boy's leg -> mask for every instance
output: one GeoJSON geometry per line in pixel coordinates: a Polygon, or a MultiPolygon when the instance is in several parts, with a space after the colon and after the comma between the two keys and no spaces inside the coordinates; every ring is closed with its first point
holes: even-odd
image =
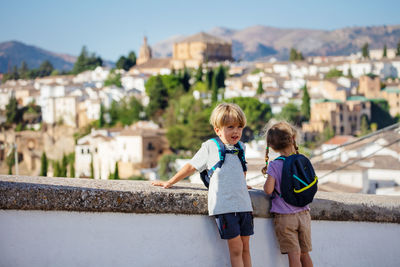
{"type": "Polygon", "coordinates": [[[302,263],[300,259],[301,253],[296,251],[297,252],[288,252],[289,266],[290,267],[302,267],[302,263]]]}
{"type": "Polygon", "coordinates": [[[242,252],[242,256],[244,267],[251,267],[251,259],[249,245],[250,236],[241,236],[241,238],[243,246],[242,252]]]}
{"type": "Polygon", "coordinates": [[[228,244],[230,255],[231,266],[234,267],[244,267],[243,262],[243,257],[242,259],[243,251],[243,244],[242,240],[240,236],[238,236],[228,240],[228,244]]]}
{"type": "Polygon", "coordinates": [[[301,253],[300,259],[301,261],[302,267],[313,267],[313,263],[311,258],[308,252],[304,253],[301,253]]]}

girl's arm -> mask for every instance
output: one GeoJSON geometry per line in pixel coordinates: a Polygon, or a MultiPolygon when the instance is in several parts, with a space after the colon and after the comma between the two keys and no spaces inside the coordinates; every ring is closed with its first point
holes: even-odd
{"type": "Polygon", "coordinates": [[[269,195],[273,193],[275,185],[275,178],[270,175],[268,175],[268,177],[264,185],[264,192],[269,195]]]}
{"type": "Polygon", "coordinates": [[[156,181],[152,182],[152,185],[157,186],[161,186],[165,188],[169,188],[174,184],[178,182],[188,176],[192,175],[197,170],[189,163],[188,163],[184,165],[181,170],[178,171],[172,178],[167,181],[156,181]]]}

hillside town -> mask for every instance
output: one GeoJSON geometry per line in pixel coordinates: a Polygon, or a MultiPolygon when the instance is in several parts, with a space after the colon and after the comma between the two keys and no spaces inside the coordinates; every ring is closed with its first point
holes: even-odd
{"type": "MultiPolygon", "coordinates": [[[[100,66],[75,74],[53,75],[31,79],[10,79],[0,84],[0,173],[7,174],[61,176],[101,179],[141,179],[145,180],[164,179],[188,160],[203,138],[213,136],[204,112],[219,101],[232,101],[246,105],[243,109],[258,117],[251,117],[248,112],[249,128],[244,133],[249,170],[247,176],[249,185],[256,186],[264,183],[260,170],[264,164],[265,142],[263,136],[264,125],[270,120],[289,120],[297,126],[304,152],[313,158],[317,172],[321,178],[321,189],[328,191],[357,192],[376,194],[400,194],[400,128],[398,124],[400,112],[400,48],[375,49],[342,56],[293,57],[290,61],[278,61],[272,58],[267,61],[244,62],[232,60],[232,42],[201,32],[173,44],[172,58],[153,58],[151,46],[145,36],[134,66],[127,69],[100,66]],[[266,110],[261,115],[254,111],[266,110]]],[[[199,182],[199,176],[190,177],[191,182],[199,182]]],[[[294,53],[302,54],[294,49],[294,53]]]]}

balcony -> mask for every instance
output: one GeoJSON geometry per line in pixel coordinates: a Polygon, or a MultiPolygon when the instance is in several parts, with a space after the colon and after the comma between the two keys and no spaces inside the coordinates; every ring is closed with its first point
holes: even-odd
{"type": "MultiPolygon", "coordinates": [[[[226,241],[220,239],[213,219],[207,216],[207,192],[204,187],[183,182],[170,189],[165,189],[151,186],[149,182],[12,176],[0,175],[0,266],[186,266],[230,266],[226,241]]],[[[311,204],[313,250],[311,254],[315,266],[400,266],[400,259],[398,255],[400,244],[400,197],[391,197],[372,195],[318,192],[315,201],[311,204]]],[[[268,212],[271,204],[262,190],[250,190],[255,219],[255,233],[250,242],[253,266],[269,266],[273,267],[288,266],[287,257],[280,254],[274,233],[272,220],[268,212]]]]}

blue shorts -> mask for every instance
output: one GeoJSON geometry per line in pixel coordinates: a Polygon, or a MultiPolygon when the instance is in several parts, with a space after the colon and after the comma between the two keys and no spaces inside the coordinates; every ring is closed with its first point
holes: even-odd
{"type": "Polygon", "coordinates": [[[235,213],[230,213],[215,215],[217,225],[220,235],[222,239],[231,239],[238,236],[249,236],[254,234],[254,228],[253,217],[252,212],[237,212],[235,213]]]}

